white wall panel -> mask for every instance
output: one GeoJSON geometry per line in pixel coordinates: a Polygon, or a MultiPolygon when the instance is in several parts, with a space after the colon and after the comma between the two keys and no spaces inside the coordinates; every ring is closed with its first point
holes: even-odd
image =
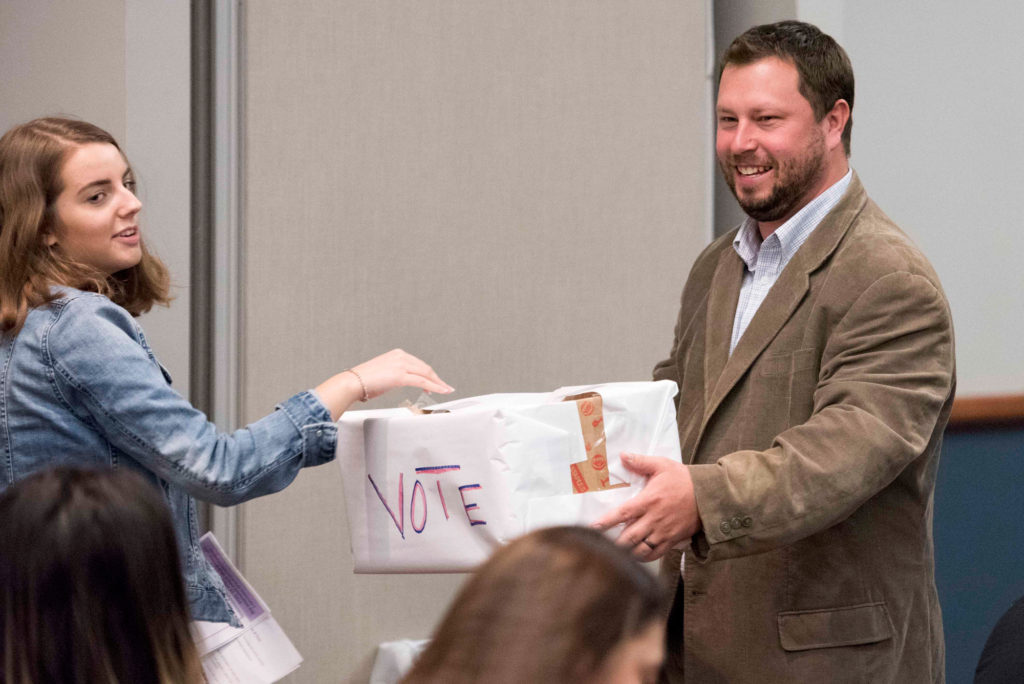
{"type": "MultiPolygon", "coordinates": [[[[858,76],[851,160],[873,198],[921,247],[937,270],[951,303],[957,340],[958,396],[1024,393],[1024,359],[1019,342],[1024,333],[1024,271],[1020,266],[1019,195],[1024,182],[1024,168],[1015,161],[1024,156],[1024,138],[1015,119],[1024,106],[1024,76],[1019,69],[1018,39],[1024,28],[1024,5],[1007,0],[987,0],[966,6],[953,0],[899,3],[858,0],[821,14],[820,21],[835,20],[858,76]]],[[[816,2],[803,1],[801,11],[816,11],[816,2]]]]}
{"type": "MultiPolygon", "coordinates": [[[[1024,360],[1018,342],[1024,334],[1024,273],[1019,266],[1017,199],[1024,181],[1024,170],[1016,161],[1024,151],[1024,138],[1012,121],[1024,105],[1024,76],[1019,69],[1018,38],[1024,27],[1024,5],[1010,0],[987,0],[966,5],[955,0],[899,2],[880,0],[734,0],[715,2],[718,52],[736,35],[753,24],[792,18],[814,23],[845,46],[853,64],[856,80],[851,162],[874,200],[911,236],[935,266],[950,301],[957,337],[958,397],[1024,393],[1024,360]]],[[[742,217],[724,183],[716,185],[716,228],[722,230],[742,217]]]]}

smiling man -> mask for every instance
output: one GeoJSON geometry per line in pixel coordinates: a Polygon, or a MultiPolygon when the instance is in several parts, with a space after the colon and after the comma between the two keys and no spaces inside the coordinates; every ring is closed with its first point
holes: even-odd
{"type": "Polygon", "coordinates": [[[944,680],[943,631],[934,578],[932,506],[939,451],[955,388],[954,347],[950,309],[933,268],[901,230],[873,203],[848,163],[854,88],[853,70],[843,49],[812,25],[792,21],[752,28],[730,44],[723,57],[717,105],[717,154],[722,173],[748,217],[736,230],[711,244],[696,260],[684,289],[670,357],[656,366],[653,377],[679,383],[678,421],[684,464],[640,455],[624,459],[630,468],[651,477],[642,493],[598,522],[604,527],[626,523],[619,540],[645,560],[663,557],[662,569],[677,585],[669,622],[667,680],[677,682],[940,682],[944,680]]]}

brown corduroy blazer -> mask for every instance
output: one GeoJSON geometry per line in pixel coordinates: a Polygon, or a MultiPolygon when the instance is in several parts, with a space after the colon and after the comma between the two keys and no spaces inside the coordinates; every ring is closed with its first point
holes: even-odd
{"type": "MultiPolygon", "coordinates": [[[[678,423],[684,461],[690,465],[703,530],[693,538],[670,617],[669,681],[713,682],[944,682],[943,628],[934,579],[932,508],[940,445],[955,389],[954,339],[948,303],[933,268],[908,238],[868,197],[855,173],[847,192],[797,252],[773,286],[730,357],[729,344],[744,266],[732,247],[734,232],[715,241],[698,257],[684,289],[671,356],[655,368],[654,379],[673,379],[679,384],[678,423]]],[[[671,578],[679,578],[679,552],[667,554],[661,569],[671,578]]]]}

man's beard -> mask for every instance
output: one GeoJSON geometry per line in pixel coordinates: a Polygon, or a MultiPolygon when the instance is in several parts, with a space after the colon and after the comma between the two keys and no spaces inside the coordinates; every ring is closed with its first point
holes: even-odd
{"type": "Polygon", "coordinates": [[[825,172],[826,162],[826,153],[823,137],[818,137],[808,145],[803,156],[779,164],[776,160],[769,156],[766,163],[762,161],[747,161],[742,156],[730,159],[728,163],[718,162],[727,183],[745,214],[760,222],[768,222],[777,221],[795,213],[809,189],[816,185],[825,172]],[[763,197],[744,197],[737,192],[734,174],[736,165],[748,165],[754,166],[771,165],[778,176],[768,195],[763,197]]]}

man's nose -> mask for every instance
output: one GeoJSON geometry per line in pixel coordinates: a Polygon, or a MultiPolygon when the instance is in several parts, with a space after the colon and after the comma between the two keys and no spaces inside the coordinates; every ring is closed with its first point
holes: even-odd
{"type": "Polygon", "coordinates": [[[757,141],[755,132],[749,123],[741,122],[736,125],[730,146],[730,152],[735,155],[754,150],[757,146],[757,141]]]}

